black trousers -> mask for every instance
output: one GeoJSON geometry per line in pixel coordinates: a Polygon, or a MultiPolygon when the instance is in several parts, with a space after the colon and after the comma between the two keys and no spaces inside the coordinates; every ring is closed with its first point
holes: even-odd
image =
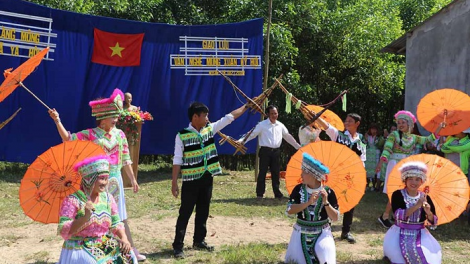
{"type": "Polygon", "coordinates": [[[343,218],[342,234],[346,234],[350,232],[351,226],[353,221],[353,217],[354,211],[355,208],[353,208],[349,211],[344,213],[343,218]]]}
{"type": "Polygon", "coordinates": [[[275,149],[266,147],[260,147],[259,154],[259,172],[257,180],[256,192],[257,196],[263,196],[265,192],[266,185],[265,183],[266,175],[269,166],[271,174],[272,187],[275,197],[282,197],[282,194],[279,189],[280,182],[279,178],[280,170],[280,148],[275,149]]]}
{"type": "Polygon", "coordinates": [[[196,243],[203,242],[207,233],[206,224],[209,214],[210,201],[211,201],[213,185],[213,177],[207,170],[202,177],[196,180],[190,181],[183,181],[181,191],[181,205],[179,210],[179,214],[176,225],[175,239],[172,245],[174,249],[182,250],[184,245],[184,239],[188,222],[195,207],[196,208],[195,223],[193,242],[196,243]]]}

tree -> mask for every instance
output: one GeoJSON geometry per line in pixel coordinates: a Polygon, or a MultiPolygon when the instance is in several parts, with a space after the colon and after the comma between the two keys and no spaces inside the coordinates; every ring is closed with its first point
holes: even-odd
{"type": "MultiPolygon", "coordinates": [[[[389,126],[396,111],[403,108],[405,65],[404,58],[379,52],[381,49],[413,27],[439,10],[452,0],[273,0],[273,22],[270,34],[270,75],[269,86],[273,82],[272,78],[284,74],[283,83],[297,97],[309,103],[321,105],[331,101],[344,89],[348,89],[348,111],[354,111],[363,116],[363,130],[372,122],[377,122],[384,126],[389,126]]],[[[231,23],[260,17],[265,19],[265,31],[267,18],[268,1],[264,0],[30,0],[30,1],[55,8],[96,15],[143,21],[186,25],[231,23]]],[[[297,110],[289,116],[282,113],[280,118],[291,131],[296,131],[303,118],[297,110]]],[[[275,90],[270,100],[282,110],[285,105],[285,95],[279,90],[275,90]]],[[[345,117],[338,103],[330,109],[345,117]]]]}

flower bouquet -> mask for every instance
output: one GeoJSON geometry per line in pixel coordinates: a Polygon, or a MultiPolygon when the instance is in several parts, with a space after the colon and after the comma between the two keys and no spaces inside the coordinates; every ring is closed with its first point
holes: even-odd
{"type": "Polygon", "coordinates": [[[139,107],[135,110],[130,110],[132,111],[126,110],[122,111],[120,117],[119,115],[118,121],[116,126],[120,129],[126,134],[129,145],[134,145],[138,142],[139,138],[139,130],[137,125],[145,122],[143,121],[149,121],[153,120],[153,116],[148,112],[141,111],[139,107]]]}

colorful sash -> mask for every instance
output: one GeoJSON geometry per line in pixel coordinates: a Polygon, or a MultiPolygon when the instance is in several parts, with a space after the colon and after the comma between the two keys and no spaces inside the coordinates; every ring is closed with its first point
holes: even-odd
{"type": "Polygon", "coordinates": [[[130,254],[125,255],[120,252],[119,243],[113,236],[108,234],[101,237],[74,237],[64,242],[64,248],[69,249],[80,249],[85,251],[95,260],[97,264],[129,264],[134,263],[130,254]]]}
{"type": "MultiPolygon", "coordinates": [[[[317,256],[315,250],[315,246],[318,239],[322,233],[324,227],[330,224],[329,223],[328,219],[320,221],[318,219],[322,205],[322,197],[320,196],[317,200],[315,205],[314,218],[310,221],[297,218],[297,225],[300,229],[300,235],[303,254],[307,264],[320,264],[317,256]]],[[[302,190],[303,194],[301,197],[301,203],[304,203],[308,201],[309,197],[306,187],[302,184],[302,190]]],[[[309,210],[310,205],[304,210],[304,214],[306,217],[310,215],[309,210]]],[[[328,191],[328,186],[324,189],[328,191]]]]}
{"type": "MultiPolygon", "coordinates": [[[[395,215],[397,221],[396,225],[400,228],[400,232],[399,243],[402,254],[406,264],[429,264],[426,260],[425,256],[421,247],[421,230],[425,228],[424,223],[420,222],[419,221],[421,214],[421,209],[416,210],[409,218],[408,221],[404,221],[401,219],[405,219],[406,210],[402,209],[397,209],[395,215]]],[[[401,190],[401,191],[406,203],[407,208],[414,206],[415,202],[412,202],[406,199],[407,195],[405,189],[401,190]]],[[[424,195],[420,192],[420,196],[424,195]]]]}

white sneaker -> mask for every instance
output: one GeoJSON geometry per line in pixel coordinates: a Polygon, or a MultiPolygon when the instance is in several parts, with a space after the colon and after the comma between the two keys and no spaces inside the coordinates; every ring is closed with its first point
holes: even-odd
{"type": "Polygon", "coordinates": [[[138,261],[142,261],[146,260],[146,256],[141,254],[140,253],[136,248],[133,248],[134,253],[138,261]]]}

